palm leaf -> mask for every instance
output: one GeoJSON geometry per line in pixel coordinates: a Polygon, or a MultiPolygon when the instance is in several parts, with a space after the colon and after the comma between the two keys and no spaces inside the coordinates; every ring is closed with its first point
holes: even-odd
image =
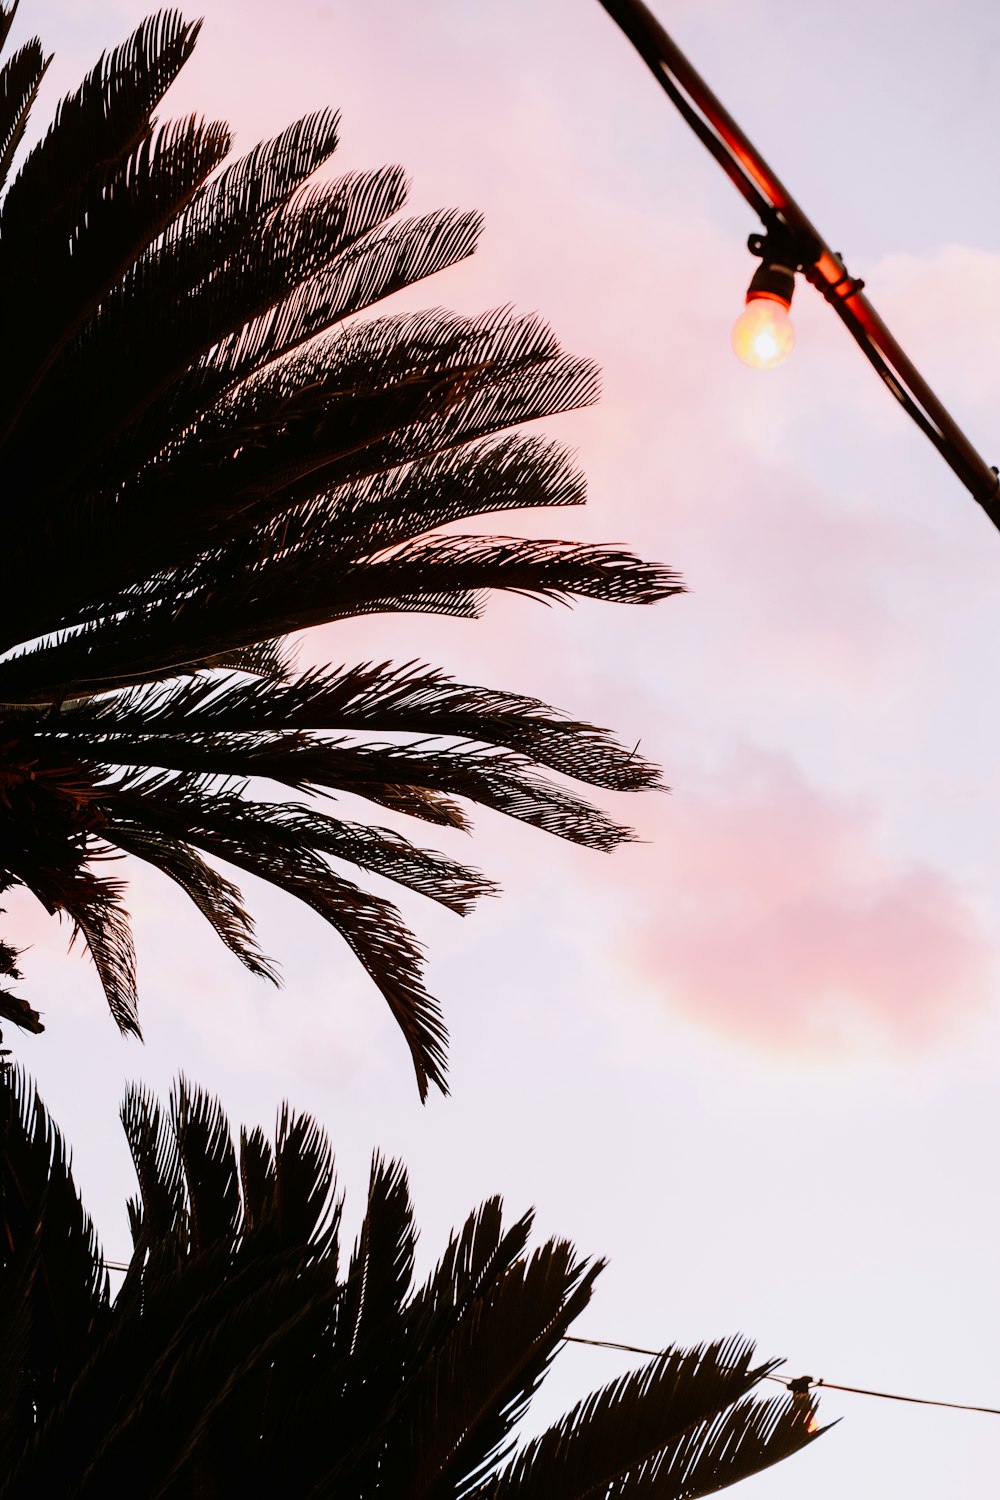
{"type": "Polygon", "coordinates": [[[138,1019],[135,952],[128,914],[120,903],[120,884],[84,872],[63,899],[62,906],[73,923],[74,935],[82,938],[95,965],[112,1014],[121,1031],[141,1036],[138,1019]]]}
{"type": "MultiPolygon", "coordinates": [[[[44,58],[40,43],[35,38],[17,51],[0,70],[0,188],[5,183],[28,122],[30,111],[50,60],[44,58]]],[[[0,12],[0,48],[2,48],[13,13],[13,9],[0,12]]]]}
{"type": "MultiPolygon", "coordinates": [[[[199,26],[185,24],[176,12],[165,12],[146,21],[118,50],[102,58],[75,94],[63,100],[46,135],[28,154],[0,206],[0,273],[8,285],[23,281],[31,285],[38,233],[62,233],[71,239],[82,195],[136,149],[150,129],[151,112],[193,49],[199,26]]],[[[0,421],[0,433],[8,435],[46,365],[28,360],[20,372],[20,381],[8,397],[10,405],[0,421]]],[[[30,296],[11,304],[9,339],[15,348],[29,340],[36,301],[30,296]]]]}
{"type": "MultiPolygon", "coordinates": [[[[657,1476],[674,1465],[663,1456],[667,1450],[691,1454],[691,1433],[703,1434],[718,1417],[736,1404],[775,1367],[771,1364],[753,1367],[753,1346],[742,1338],[683,1350],[669,1349],[642,1369],[621,1377],[576,1406],[560,1423],[526,1445],[487,1493],[491,1495],[531,1500],[558,1492],[570,1500],[632,1492],[628,1485],[640,1484],[634,1493],[656,1495],[657,1476]]],[[[662,1494],[688,1493],[663,1486],[662,1494]]]]}
{"type": "MultiPolygon", "coordinates": [[[[0,1021],[9,1020],[20,1027],[37,1034],[44,1029],[38,1014],[28,1003],[8,990],[0,987],[0,1021]]],[[[0,940],[0,978],[17,981],[23,977],[17,966],[19,951],[0,940]]]]}
{"type": "Polygon", "coordinates": [[[531,1255],[519,1259],[471,1301],[465,1313],[438,1343],[418,1372],[392,1426],[391,1469],[386,1469],[386,1492],[408,1494],[415,1499],[462,1492],[492,1470],[505,1454],[513,1428],[524,1414],[561,1343],[561,1335],[589,1301],[594,1282],[604,1263],[578,1262],[569,1243],[553,1241],[531,1255]]]}
{"type": "Polygon", "coordinates": [[[11,0],[11,3],[0,5],[0,50],[4,46],[14,20],[18,6],[20,0],[11,0]]]}
{"type": "MultiPolygon", "coordinates": [[[[57,219],[32,236],[30,271],[9,262],[5,238],[0,239],[0,272],[8,282],[21,282],[27,295],[36,287],[50,288],[43,311],[36,306],[31,322],[23,330],[15,347],[18,360],[25,368],[47,370],[78,331],[88,323],[144,247],[164,230],[230,148],[228,128],[189,118],[145,135],[127,158],[78,194],[67,248],[67,223],[57,219]]],[[[39,436],[32,421],[24,421],[16,442],[8,446],[7,464],[17,465],[19,454],[36,446],[39,436]]],[[[71,444],[82,435],[77,425],[79,413],[67,405],[64,433],[71,444]]],[[[49,494],[58,482],[60,464],[48,465],[49,494]]],[[[75,406],[89,406],[85,396],[75,406]]]]}
{"type": "Polygon", "coordinates": [[[775,1362],[758,1362],[745,1339],[670,1352],[587,1399],[541,1437],[514,1450],[514,1425],[527,1407],[574,1316],[587,1304],[600,1265],[581,1262],[570,1245],[556,1239],[530,1251],[531,1214],[505,1228],[498,1198],[471,1214],[421,1288],[413,1289],[415,1223],[403,1167],[375,1157],[362,1227],[345,1273],[338,1271],[340,1208],[329,1141],[314,1120],[282,1107],[273,1143],[258,1129],[240,1135],[239,1170],[231,1128],[218,1102],[180,1079],[167,1110],[143,1090],[131,1090],[122,1111],[142,1199],[131,1207],[135,1245],[124,1285],[112,1303],[95,1236],[77,1197],[62,1139],[22,1074],[0,1075],[0,1304],[6,1337],[0,1345],[0,1500],[31,1500],[40,1495],[92,1500],[135,1491],[168,1500],[199,1493],[228,1498],[271,1491],[300,1500],[339,1496],[416,1500],[515,1500],[620,1496],[695,1500],[793,1453],[816,1435],[813,1403],[800,1397],[760,1403],[747,1396],[775,1362]]]}
{"type": "MultiPolygon", "coordinates": [[[[101,796],[113,822],[104,831],[111,840],[121,815],[143,818],[156,827],[158,811],[169,820],[171,802],[175,811],[198,811],[201,825],[211,816],[199,794],[200,777],[267,777],[296,788],[313,787],[331,788],[382,801],[386,789],[406,786],[453,793],[587,847],[608,851],[633,836],[602,812],[560,786],[537,775],[528,761],[514,753],[420,741],[410,746],[376,742],[326,742],[302,737],[297,741],[258,745],[227,741],[206,744],[172,740],[128,741],[104,748],[108,759],[129,765],[146,765],[192,774],[137,783],[126,777],[108,783],[101,796]]],[[[369,851],[381,850],[381,871],[462,910],[490,885],[442,856],[417,851],[387,831],[375,830],[376,838],[367,841],[369,851]],[[425,870],[437,869],[441,878],[421,881],[406,873],[399,855],[409,848],[411,873],[418,861],[425,870]],[[394,869],[389,864],[394,841],[397,854],[394,869]],[[447,875],[456,895],[448,901],[447,875]]],[[[367,865],[360,831],[352,838],[350,825],[313,816],[313,846],[367,865]],[[337,845],[336,826],[343,831],[337,845]]],[[[251,804],[248,816],[258,822],[279,823],[283,815],[251,804]]],[[[308,813],[293,804],[286,810],[289,822],[308,813]]],[[[231,810],[219,806],[219,818],[231,810]]]]}
{"type": "Polygon", "coordinates": [[[224,832],[203,830],[196,840],[206,851],[244,869],[296,897],[323,917],[345,940],[384,997],[409,1047],[422,1099],[431,1082],[446,1092],[444,1065],[446,1033],[436,1001],[424,989],[422,957],[418,946],[393,905],[333,873],[323,861],[301,849],[291,853],[280,843],[255,832],[251,841],[224,832]]]}
{"type": "MultiPolygon", "coordinates": [[[[273,1157],[273,1169],[270,1211],[279,1245],[310,1246],[336,1263],[342,1205],[336,1196],[336,1178],[332,1149],[327,1135],[311,1116],[294,1114],[285,1104],[279,1111],[273,1157]]],[[[261,1223],[266,1215],[259,1211],[261,1223]]]]}
{"type": "MultiPolygon", "coordinates": [[[[664,1478],[669,1480],[670,1492],[686,1500],[712,1493],[753,1475],[794,1454],[828,1429],[816,1426],[814,1404],[791,1397],[780,1397],[765,1401],[743,1401],[687,1437],[674,1448],[667,1449],[652,1480],[664,1491],[664,1478]]],[[[650,1483],[637,1482],[631,1491],[621,1492],[637,1496],[657,1493],[650,1483]]]]}
{"type": "Polygon", "coordinates": [[[4,1457],[1,1474],[19,1448],[32,1439],[36,1409],[60,1402],[107,1317],[109,1286],[94,1228],[84,1209],[72,1179],[69,1152],[25,1074],[17,1068],[0,1068],[0,1308],[4,1329],[4,1356],[0,1363],[0,1452],[4,1457]]]}
{"type": "Polygon", "coordinates": [[[561,715],[538,699],[462,684],[418,662],[399,665],[366,663],[350,668],[316,668],[282,684],[202,677],[134,691],[112,700],[97,698],[64,712],[56,723],[41,726],[36,733],[57,738],[83,730],[95,745],[114,745],[111,735],[135,742],[138,736],[236,734],[263,736],[269,732],[305,730],[371,730],[448,738],[513,750],[534,762],[590,784],[619,792],[659,786],[659,770],[634,751],[626,751],[605,730],[561,715]]]}
{"type": "Polygon", "coordinates": [[[128,1090],[120,1112],[140,1190],[140,1197],[128,1202],[134,1252],[131,1270],[120,1295],[127,1300],[139,1279],[146,1256],[154,1251],[162,1256],[166,1250],[172,1263],[188,1248],[189,1240],[183,1209],[183,1176],[181,1159],[176,1139],[154,1098],[144,1089],[134,1085],[128,1090]]]}
{"type": "Polygon", "coordinates": [[[143,826],[129,829],[117,823],[114,832],[114,843],[123,850],[147,861],[175,881],[187,894],[227,947],[254,974],[277,983],[277,974],[273,965],[260,952],[253,938],[254,924],[244,907],[237,887],[209,866],[189,845],[180,840],[143,826]]]}
{"type": "Polygon", "coordinates": [[[227,1120],[218,1102],[199,1089],[193,1089],[182,1076],[171,1095],[171,1131],[176,1140],[181,1169],[187,1188],[187,1219],[190,1251],[197,1255],[220,1243],[227,1246],[235,1243],[240,1230],[241,1212],[237,1164],[227,1120]]]}
{"type": "MultiPolygon", "coordinates": [[[[0,551],[0,891],[22,884],[85,938],[118,1025],[138,1031],[133,946],[120,885],[96,873],[96,861],[117,852],[144,859],[180,885],[250,972],[273,979],[236,885],[213,867],[218,859],[266,879],[313,907],[344,936],[385,997],[409,1044],[421,1091],[444,1080],[445,1026],[423,982],[420,948],[392,906],[332,870],[330,860],[398,882],[463,913],[492,886],[473,869],[414,845],[390,828],[332,817],[305,804],[267,805],[252,790],[261,777],[300,794],[343,792],[442,827],[467,828],[466,799],[597,850],[611,850],[631,833],[544,771],[618,792],[658,785],[656,769],[601,730],[531,699],[461,684],[416,664],[296,671],[287,639],[300,629],[385,612],[478,617],[494,589],[551,602],[579,597],[645,605],[681,591],[675,574],[620,547],[477,534],[478,516],[582,503],[585,483],[571,454],[521,430],[525,423],[593,402],[599,385],[593,364],[565,352],[542,320],[498,309],[473,318],[440,310],[356,316],[473,252],[482,226],[479,214],[454,208],[402,218],[406,179],[397,165],[327,177],[339,130],[334,111],[317,110],[232,162],[228,127],[194,118],[158,124],[155,111],[193,48],[199,27],[165,10],[99,61],[19,164],[0,204],[0,274],[7,292],[0,467],[5,546],[0,551]]],[[[0,181],[13,160],[46,62],[33,41],[0,68],[0,181]]],[[[40,1030],[38,1013],[18,997],[0,991],[0,1018],[40,1030]]],[[[273,1164],[246,1144],[260,1213],[273,1164]]],[[[14,12],[0,4],[0,46],[14,12]]]]}

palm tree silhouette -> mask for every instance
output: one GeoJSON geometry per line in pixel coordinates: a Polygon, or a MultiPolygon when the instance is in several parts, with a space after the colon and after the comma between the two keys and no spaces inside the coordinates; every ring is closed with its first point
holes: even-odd
{"type": "MultiPolygon", "coordinates": [[[[0,558],[0,891],[22,885],[84,938],[120,1028],[138,1033],[133,944],[120,883],[100,863],[118,851],[147,861],[178,883],[251,971],[273,978],[238,890],[205,856],[260,876],[312,906],[344,937],[383,994],[408,1042],[421,1092],[445,1084],[445,1026],[422,981],[419,949],[393,905],[330,867],[330,858],[398,881],[462,913],[491,885],[477,872],[382,827],[252,795],[256,777],[295,791],[351,792],[382,808],[442,825],[465,826],[464,798],[593,848],[611,849],[628,831],[542,772],[546,768],[596,787],[630,791],[657,784],[657,771],[606,733],[523,696],[461,684],[418,662],[294,670],[283,639],[292,632],[358,615],[396,611],[476,616],[491,589],[555,600],[574,595],[644,605],[680,591],[675,575],[615,547],[455,533],[453,524],[492,512],[581,503],[584,481],[560,445],[510,428],[593,400],[594,367],[564,353],[542,322],[501,311],[470,319],[438,310],[357,321],[353,315],[472,253],[480,227],[476,214],[448,211],[400,219],[406,186],[398,167],[314,181],[336,146],[336,115],[313,113],[228,166],[229,129],[194,117],[159,125],[153,112],[194,46],[198,27],[164,11],[98,64],[24,159],[0,203],[0,276],[6,289],[0,451],[5,543],[0,558]]],[[[0,74],[0,186],[6,181],[47,62],[36,40],[12,54],[0,74]]],[[[0,1018],[40,1031],[39,1014],[14,992],[0,991],[0,1018]]],[[[16,977],[16,948],[0,944],[0,975],[16,977]]],[[[0,42],[7,40],[14,7],[0,5],[0,42]]]]}
{"type": "Polygon", "coordinates": [[[504,1227],[500,1199],[490,1199],[468,1217],[423,1285],[413,1284],[415,1229],[404,1169],[375,1158],[363,1222],[352,1253],[340,1269],[341,1208],[329,1142],[313,1119],[282,1110],[273,1145],[259,1129],[241,1132],[237,1151],[219,1103],[181,1080],[166,1112],[143,1090],[131,1089],[121,1112],[140,1187],[129,1208],[134,1248],[119,1292],[112,1299],[97,1237],[77,1194],[63,1141],[23,1072],[0,1068],[0,1297],[5,1335],[0,1357],[0,1500],[56,1495],[74,1500],[129,1494],[156,1497],[328,1496],[343,1500],[583,1500],[614,1495],[689,1500],[736,1482],[799,1450],[817,1434],[814,1401],[803,1395],[760,1400],[750,1394],[776,1362],[757,1362],[745,1338],[673,1350],[589,1396],[541,1436],[519,1444],[515,1431],[573,1319],[586,1307],[601,1264],[580,1261],[570,1243],[554,1239],[530,1251],[531,1213],[504,1227]]]}

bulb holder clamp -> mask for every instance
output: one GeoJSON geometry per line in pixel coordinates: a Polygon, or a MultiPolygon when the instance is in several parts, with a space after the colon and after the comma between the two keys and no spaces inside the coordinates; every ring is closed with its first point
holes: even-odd
{"type": "Polygon", "coordinates": [[[786,309],[790,307],[795,287],[795,268],[765,259],[755,272],[749,285],[746,296],[747,303],[760,299],[773,300],[783,305],[786,309]]]}
{"type": "Polygon", "coordinates": [[[751,253],[761,259],[761,264],[751,280],[746,299],[747,303],[759,299],[769,299],[781,303],[786,309],[790,307],[794,290],[796,272],[813,266],[819,257],[822,248],[818,240],[775,219],[764,234],[756,233],[750,235],[747,244],[751,253]]]}

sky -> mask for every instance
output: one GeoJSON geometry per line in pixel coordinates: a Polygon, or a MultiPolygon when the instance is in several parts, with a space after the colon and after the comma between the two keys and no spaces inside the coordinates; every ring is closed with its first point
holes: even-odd
{"type": "MultiPolygon", "coordinates": [[[[474,838],[447,845],[500,880],[505,894],[465,920],[405,899],[451,1030],[451,1097],[419,1106],[404,1045],[361,968],[317,917],[247,878],[263,945],[284,968],[280,993],[245,974],[173,886],[137,865],[131,873],[146,1045],[117,1037],[92,969],[27,898],[6,901],[27,943],[25,993],[46,1012],[47,1033],[15,1044],[73,1145],[78,1176],[111,1258],[128,1252],[124,1199],[133,1186],[116,1107],[130,1078],[165,1092],[178,1069],[220,1095],[232,1118],[271,1124],[281,1098],[314,1112],[332,1134],[356,1224],[373,1148],[407,1162],[427,1266],[456,1222],[490,1192],[609,1263],[576,1333],[657,1348],[742,1331],[797,1376],[999,1407],[997,1262],[1000,1023],[1000,535],[880,384],[834,316],[804,284],[792,305],[798,347],[777,371],[748,372],[732,356],[728,336],[755,264],[744,245],[756,222],[595,0],[285,0],[201,0],[203,36],[168,105],[231,120],[241,151],[308,109],[332,102],[344,113],[337,171],[401,161],[411,178],[411,208],[482,208],[487,228],[477,257],[397,299],[397,305],[541,311],[567,348],[602,365],[601,404],[543,425],[575,447],[590,484],[586,510],[515,517],[522,533],[617,541],[681,570],[690,592],[649,611],[584,602],[570,610],[497,599],[480,622],[381,618],[317,630],[301,642],[302,662],[424,658],[462,679],[530,693],[613,729],[662,765],[672,792],[606,800],[640,839],[605,857],[479,813],[474,838]]],[[[988,462],[999,461],[1000,216],[994,100],[1000,79],[1000,13],[984,1],[845,0],[835,14],[788,0],[656,0],[659,18],[795,194],[988,462]]],[[[740,1487],[745,1498],[994,1496],[998,1419],[827,1393],[820,1412],[841,1424],[805,1453],[740,1487]]],[[[16,25],[56,53],[37,118],[145,13],[133,0],[25,0],[16,25]]],[[[576,1347],[561,1354],[537,1405],[536,1426],[627,1366],[627,1357],[576,1347]]]]}

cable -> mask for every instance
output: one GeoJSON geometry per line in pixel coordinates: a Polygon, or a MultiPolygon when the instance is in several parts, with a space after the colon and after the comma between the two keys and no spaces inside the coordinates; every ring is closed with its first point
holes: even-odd
{"type": "MultiPolygon", "coordinates": [[[[595,1347],[612,1349],[657,1358],[661,1357],[665,1351],[646,1348],[629,1344],[570,1335],[563,1335],[563,1342],[574,1343],[595,1347]]],[[[698,1356],[691,1354],[686,1355],[677,1351],[672,1351],[677,1358],[688,1359],[697,1363],[702,1362],[698,1356]]],[[[788,1383],[783,1377],[771,1374],[762,1377],[787,1387],[788,1383]]]]}
{"type": "Polygon", "coordinates": [[[838,1390],[877,1398],[948,1409],[975,1412],[1000,1416],[1000,1408],[961,1403],[949,1402],[909,1396],[838,1384],[821,1379],[811,1383],[813,1387],[838,1390]]]}
{"type": "MultiPolygon", "coordinates": [[[[791,1381],[782,1376],[771,1373],[762,1378],[781,1385],[794,1393],[805,1393],[812,1389],[828,1389],[882,1399],[955,1410],[967,1411],[1000,1416],[1000,1408],[943,1401],[896,1394],[832,1382],[821,1378],[815,1380],[810,1376],[800,1377],[791,1381]]],[[[563,1334],[562,1342],[632,1353],[658,1359],[665,1351],[619,1342],[563,1334]]],[[[107,1269],[127,1273],[130,1268],[127,1263],[104,1259],[99,1263],[107,1269]]],[[[697,1360],[697,1356],[674,1352],[676,1357],[697,1360]]]]}
{"type": "MultiPolygon", "coordinates": [[[[1000,1416],[1000,1409],[982,1405],[965,1404],[897,1394],[828,1381],[822,1378],[816,1379],[806,1376],[789,1381],[782,1376],[767,1373],[763,1378],[782,1385],[794,1393],[823,1389],[834,1390],[876,1398],[947,1409],[973,1412],[1000,1416]]],[[[624,1343],[567,1335],[563,1335],[563,1342],[579,1344],[622,1351],[657,1358],[665,1352],[624,1343]]],[[[676,1357],[698,1360],[698,1356],[681,1354],[676,1357]]]]}
{"type": "Polygon", "coordinates": [[[916,369],[862,291],[863,283],[851,277],[839,254],[831,250],[788,191],[642,0],[600,0],[601,4],[635,48],[684,119],[768,229],[781,228],[794,235],[814,241],[814,251],[802,268],[807,280],[822,293],[897,400],[1000,530],[1000,474],[985,462],[916,369]]]}

